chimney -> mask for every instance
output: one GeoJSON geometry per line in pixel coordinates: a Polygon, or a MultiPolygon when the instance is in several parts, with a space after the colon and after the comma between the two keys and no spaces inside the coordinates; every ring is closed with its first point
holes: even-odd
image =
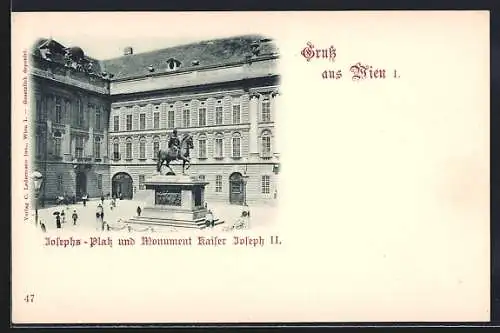
{"type": "Polygon", "coordinates": [[[133,54],[133,48],[129,46],[127,47],[125,47],[124,50],[124,56],[131,55],[133,54]]]}

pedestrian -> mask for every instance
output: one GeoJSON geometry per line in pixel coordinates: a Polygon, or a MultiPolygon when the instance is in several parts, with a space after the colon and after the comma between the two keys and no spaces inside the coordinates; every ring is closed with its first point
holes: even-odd
{"type": "Polygon", "coordinates": [[[137,209],[137,216],[140,216],[142,211],[140,206],[138,206],[137,209]]]}
{"type": "Polygon", "coordinates": [[[42,222],[40,222],[40,226],[43,233],[44,232],[45,234],[46,230],[46,227],[44,223],[42,222]]]}
{"type": "Polygon", "coordinates": [[[56,216],[56,225],[57,229],[61,229],[61,221],[60,216],[58,213],[56,216]]]}
{"type": "Polygon", "coordinates": [[[76,209],[73,211],[72,218],[74,222],[73,224],[76,225],[78,217],[78,215],[76,211],[76,209]]]}
{"type": "Polygon", "coordinates": [[[82,196],[83,206],[86,207],[86,203],[88,198],[87,194],[85,194],[82,196]]]}
{"type": "Polygon", "coordinates": [[[212,227],[213,229],[215,221],[214,220],[213,214],[211,210],[208,210],[205,221],[206,221],[206,226],[208,227],[212,227]]]}
{"type": "Polygon", "coordinates": [[[61,211],[60,215],[62,219],[62,223],[63,223],[67,222],[65,220],[65,213],[64,209],[62,210],[61,211]]]}
{"type": "Polygon", "coordinates": [[[99,228],[100,220],[100,203],[97,207],[96,212],[96,218],[97,230],[101,229],[99,228]]]}
{"type": "Polygon", "coordinates": [[[101,204],[104,205],[104,201],[105,199],[103,193],[101,196],[101,204]]]}
{"type": "Polygon", "coordinates": [[[104,218],[104,209],[103,205],[99,205],[100,209],[100,218],[102,222],[104,218]]]}

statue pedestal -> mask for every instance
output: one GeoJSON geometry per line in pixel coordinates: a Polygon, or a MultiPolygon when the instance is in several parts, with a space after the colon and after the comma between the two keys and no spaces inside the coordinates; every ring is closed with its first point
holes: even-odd
{"type": "MultiPolygon", "coordinates": [[[[148,179],[144,182],[146,189],[150,191],[147,200],[147,204],[142,210],[141,216],[137,216],[129,220],[128,223],[147,225],[194,228],[202,229],[206,227],[205,221],[207,212],[204,199],[205,186],[210,183],[189,176],[181,175],[155,175],[148,179]]],[[[223,221],[215,221],[216,224],[221,224],[223,221]]]]}

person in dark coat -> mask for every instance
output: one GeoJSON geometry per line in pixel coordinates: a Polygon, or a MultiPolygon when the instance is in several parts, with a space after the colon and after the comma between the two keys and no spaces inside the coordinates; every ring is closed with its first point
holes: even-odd
{"type": "Polygon", "coordinates": [[[101,195],[101,204],[104,205],[104,199],[105,201],[104,195],[101,195]]]}
{"type": "Polygon", "coordinates": [[[140,216],[142,211],[139,205],[137,208],[137,215],[140,216]]]}
{"type": "Polygon", "coordinates": [[[61,215],[62,223],[63,223],[67,222],[65,220],[65,213],[64,208],[62,211],[61,209],[60,217],[61,215]]]}
{"type": "Polygon", "coordinates": [[[86,207],[86,203],[88,198],[87,194],[85,194],[82,196],[83,206],[86,207]]]}
{"type": "Polygon", "coordinates": [[[44,223],[42,222],[41,221],[40,225],[42,232],[46,232],[46,227],[44,223]]]}
{"type": "Polygon", "coordinates": [[[59,230],[61,227],[61,221],[59,213],[57,216],[56,214],[56,226],[59,230]]]}
{"type": "Polygon", "coordinates": [[[169,138],[168,143],[168,147],[172,155],[179,156],[180,154],[180,140],[177,135],[177,129],[174,129],[173,132],[172,136],[169,138]]]}
{"type": "Polygon", "coordinates": [[[76,225],[78,217],[78,215],[76,211],[76,209],[75,209],[72,215],[72,218],[74,222],[73,224],[76,225]]]}

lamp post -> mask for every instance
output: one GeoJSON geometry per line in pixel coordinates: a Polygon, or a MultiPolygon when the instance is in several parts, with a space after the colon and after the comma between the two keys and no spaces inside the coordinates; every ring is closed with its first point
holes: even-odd
{"type": "Polygon", "coordinates": [[[242,176],[243,190],[243,202],[244,206],[248,206],[247,203],[247,183],[248,177],[247,173],[248,163],[246,158],[244,158],[243,161],[245,164],[245,168],[242,176]]]}
{"type": "Polygon", "coordinates": [[[40,172],[36,171],[32,174],[33,185],[34,183],[35,197],[35,222],[38,227],[38,201],[40,189],[43,181],[43,176],[40,172]]]}

